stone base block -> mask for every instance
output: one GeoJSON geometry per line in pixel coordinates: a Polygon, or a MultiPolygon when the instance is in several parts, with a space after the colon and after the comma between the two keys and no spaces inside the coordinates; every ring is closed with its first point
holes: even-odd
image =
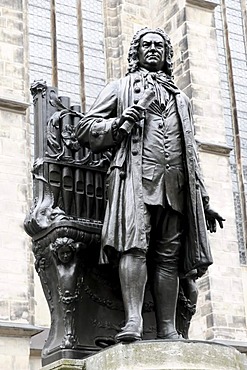
{"type": "Polygon", "coordinates": [[[247,369],[247,357],[234,348],[215,343],[194,341],[142,341],[129,344],[120,344],[113,346],[85,359],[79,360],[62,359],[46,366],[41,370],[169,370],[227,370],[242,370],[247,369]]]}

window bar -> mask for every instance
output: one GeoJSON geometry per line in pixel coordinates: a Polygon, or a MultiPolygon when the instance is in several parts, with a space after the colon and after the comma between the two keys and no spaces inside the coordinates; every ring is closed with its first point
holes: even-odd
{"type": "Polygon", "coordinates": [[[50,0],[50,6],[51,12],[50,16],[51,24],[51,51],[52,71],[52,86],[57,87],[58,87],[58,75],[57,56],[57,38],[56,19],[56,0],[50,0]]]}
{"type": "Polygon", "coordinates": [[[82,113],[83,112],[85,112],[86,108],[85,86],[85,81],[84,60],[84,52],[83,31],[83,27],[82,6],[82,2],[81,0],[77,0],[77,19],[78,39],[78,45],[79,63],[80,83],[81,104],[82,113]]]}
{"type": "Polygon", "coordinates": [[[236,97],[233,71],[231,51],[229,40],[229,33],[227,15],[227,11],[226,4],[225,0],[221,0],[222,10],[222,15],[223,25],[225,44],[228,74],[229,78],[229,85],[231,105],[232,118],[233,124],[234,140],[236,157],[237,171],[237,175],[239,187],[240,198],[240,202],[242,217],[245,246],[247,246],[247,220],[246,199],[244,182],[243,167],[242,158],[241,141],[239,125],[238,118],[236,97]]]}

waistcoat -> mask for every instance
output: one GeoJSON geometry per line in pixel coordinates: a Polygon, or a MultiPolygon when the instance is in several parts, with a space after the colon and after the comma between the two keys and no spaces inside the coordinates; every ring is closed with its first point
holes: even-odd
{"type": "Polygon", "coordinates": [[[172,93],[168,93],[162,86],[155,87],[159,89],[159,95],[163,98],[155,100],[147,110],[144,128],[142,166],[143,188],[144,203],[152,205],[160,205],[164,207],[167,203],[175,210],[182,213],[184,212],[184,189],[185,183],[183,163],[183,142],[181,125],[176,106],[175,98],[172,93]]]}

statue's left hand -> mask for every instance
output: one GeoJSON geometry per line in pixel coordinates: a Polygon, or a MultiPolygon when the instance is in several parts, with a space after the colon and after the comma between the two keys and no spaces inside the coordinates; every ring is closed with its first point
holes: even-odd
{"type": "Polygon", "coordinates": [[[209,208],[205,210],[205,216],[206,220],[207,228],[211,233],[214,232],[216,232],[216,220],[221,228],[223,228],[223,221],[225,221],[226,220],[222,217],[215,211],[209,207],[209,208]]]}

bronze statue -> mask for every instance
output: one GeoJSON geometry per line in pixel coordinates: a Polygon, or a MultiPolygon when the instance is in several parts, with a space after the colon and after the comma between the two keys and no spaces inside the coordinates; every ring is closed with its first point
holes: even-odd
{"type": "Polygon", "coordinates": [[[179,276],[188,290],[195,278],[204,274],[212,261],[206,230],[216,232],[216,220],[222,229],[224,219],[210,208],[208,195],[205,188],[198,161],[194,136],[191,108],[188,97],[173,84],[172,67],[172,58],[173,52],[169,37],[160,29],[143,28],[135,35],[131,44],[128,57],[129,67],[126,77],[107,85],[99,95],[91,109],[80,122],[77,128],[78,141],[96,153],[111,149],[112,157],[107,180],[108,199],[102,233],[101,262],[106,263],[116,257],[119,261],[119,271],[125,314],[126,324],[116,336],[117,341],[141,340],[143,331],[142,311],[145,287],[148,277],[150,281],[154,302],[157,327],[157,339],[180,339],[176,330],[175,321],[179,276]]]}

